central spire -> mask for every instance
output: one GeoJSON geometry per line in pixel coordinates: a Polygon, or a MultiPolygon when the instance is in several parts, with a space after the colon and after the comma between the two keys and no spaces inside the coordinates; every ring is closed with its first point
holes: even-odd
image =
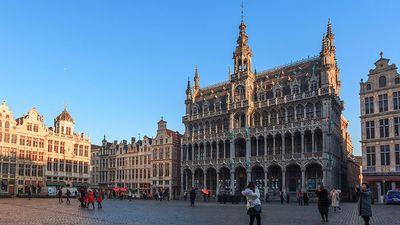
{"type": "Polygon", "coordinates": [[[251,63],[252,51],[249,45],[248,44],[248,37],[246,33],[246,25],[244,21],[242,20],[239,27],[239,36],[238,36],[236,48],[233,54],[234,64],[234,73],[237,73],[241,71],[252,71],[251,67],[251,63]]]}

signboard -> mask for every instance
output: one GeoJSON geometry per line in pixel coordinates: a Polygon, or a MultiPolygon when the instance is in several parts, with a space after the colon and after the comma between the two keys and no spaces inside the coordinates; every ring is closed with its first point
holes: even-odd
{"type": "Polygon", "coordinates": [[[47,187],[48,196],[56,196],[57,195],[57,191],[56,187],[50,186],[51,187],[47,187]]]}
{"type": "Polygon", "coordinates": [[[316,190],[317,186],[316,188],[316,179],[308,179],[307,184],[308,190],[316,190]]]}

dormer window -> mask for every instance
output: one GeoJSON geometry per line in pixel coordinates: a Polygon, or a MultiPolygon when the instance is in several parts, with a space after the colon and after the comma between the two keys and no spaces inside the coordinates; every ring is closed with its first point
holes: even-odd
{"type": "Polygon", "coordinates": [[[385,87],[386,85],[386,77],[384,76],[380,76],[379,79],[379,87],[385,87]]]}

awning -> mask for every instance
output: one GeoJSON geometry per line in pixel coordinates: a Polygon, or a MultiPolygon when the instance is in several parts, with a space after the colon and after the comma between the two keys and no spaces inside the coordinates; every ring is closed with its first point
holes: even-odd
{"type": "Polygon", "coordinates": [[[47,181],[46,184],[48,186],[65,186],[65,182],[59,181],[61,182],[53,181],[47,181]]]}
{"type": "Polygon", "coordinates": [[[72,183],[73,187],[85,187],[86,188],[90,186],[90,184],[85,182],[86,183],[80,183],[74,182],[72,183]]]}

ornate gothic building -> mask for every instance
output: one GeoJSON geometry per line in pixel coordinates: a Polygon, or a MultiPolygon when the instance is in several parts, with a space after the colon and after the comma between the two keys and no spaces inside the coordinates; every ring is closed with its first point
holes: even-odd
{"type": "Polygon", "coordinates": [[[252,68],[252,51],[248,43],[245,23],[242,21],[239,27],[239,35],[233,57],[234,68],[227,81],[207,87],[200,87],[200,75],[196,67],[193,88],[188,80],[186,95],[186,114],[183,118],[185,133],[181,144],[182,151],[181,176],[182,190],[187,190],[193,186],[209,188],[214,195],[224,192],[236,193],[244,188],[247,182],[255,181],[263,194],[267,191],[273,196],[279,191],[295,192],[301,189],[310,191],[315,189],[321,183],[330,188],[335,186],[341,188],[348,152],[353,150],[347,147],[350,142],[346,136],[347,121],[342,115],[344,105],[340,98],[339,70],[335,56],[334,35],[328,21],[327,32],[322,39],[322,48],[319,55],[258,73],[252,68]]]}

